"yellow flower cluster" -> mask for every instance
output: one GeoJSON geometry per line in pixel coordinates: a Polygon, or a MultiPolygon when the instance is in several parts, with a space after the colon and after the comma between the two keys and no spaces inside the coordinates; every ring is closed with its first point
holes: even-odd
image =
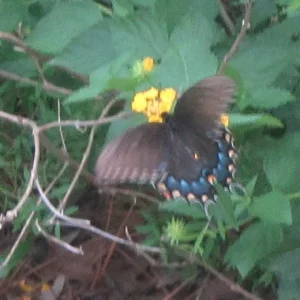
{"type": "Polygon", "coordinates": [[[149,122],[163,122],[162,114],[170,112],[172,108],[174,102],[176,98],[176,91],[171,88],[167,88],[160,90],[157,89],[153,87],[143,92],[136,93],[133,100],[131,105],[133,110],[137,112],[144,113],[147,117],[149,122]]]}

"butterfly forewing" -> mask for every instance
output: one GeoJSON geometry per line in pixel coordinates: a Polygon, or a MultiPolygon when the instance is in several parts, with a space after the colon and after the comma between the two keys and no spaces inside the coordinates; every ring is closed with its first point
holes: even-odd
{"type": "Polygon", "coordinates": [[[221,115],[226,113],[229,104],[232,100],[235,93],[235,82],[228,77],[219,75],[221,76],[212,76],[201,81],[187,90],[178,100],[174,112],[174,118],[177,123],[189,130],[202,134],[212,133],[216,137],[220,136],[220,128],[222,128],[220,121],[221,115]]]}

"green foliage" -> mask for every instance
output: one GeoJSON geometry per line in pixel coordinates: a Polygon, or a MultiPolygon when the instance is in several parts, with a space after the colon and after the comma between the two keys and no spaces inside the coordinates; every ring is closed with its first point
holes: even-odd
{"type": "MultiPolygon", "coordinates": [[[[229,50],[244,18],[244,1],[238,1],[231,7],[235,32],[231,38],[219,12],[218,1],[146,0],[112,1],[112,8],[95,1],[0,0],[0,31],[14,34],[33,51],[20,50],[11,38],[0,36],[0,71],[15,75],[8,77],[1,74],[0,99],[0,110],[27,117],[41,125],[58,119],[58,97],[60,101],[60,119],[85,120],[98,118],[108,101],[111,90],[118,90],[125,104],[113,109],[113,113],[131,111],[131,101],[135,93],[150,87],[173,87],[180,93],[199,80],[216,73],[223,57],[229,50]],[[136,69],[147,55],[153,57],[156,62],[153,72],[144,74],[136,69]],[[50,90],[43,86],[40,73],[57,88],[50,90]],[[72,91],[60,94],[58,86],[72,91]],[[36,60],[42,68],[37,69],[36,60]]],[[[298,264],[300,241],[300,184],[298,178],[300,159],[299,83],[300,23],[300,0],[256,0],[254,4],[251,19],[251,26],[226,68],[225,73],[234,78],[238,86],[236,101],[230,113],[230,127],[241,150],[238,168],[238,180],[246,187],[246,194],[230,193],[217,186],[220,200],[208,207],[209,221],[206,217],[202,207],[196,203],[190,205],[183,201],[164,202],[157,208],[141,212],[146,222],[136,230],[145,235],[145,245],[175,246],[200,256],[206,261],[216,266],[225,265],[238,271],[242,282],[246,277],[254,289],[260,283],[274,286],[278,284],[278,296],[280,300],[300,299],[300,286],[298,264]]],[[[22,196],[27,186],[31,171],[34,147],[30,129],[11,124],[1,118],[0,143],[0,199],[1,211],[12,209],[22,196]]],[[[52,128],[44,133],[57,149],[63,146],[61,131],[70,157],[80,161],[88,143],[89,131],[73,127],[52,128]]],[[[92,172],[96,158],[104,145],[130,128],[147,121],[143,115],[135,114],[130,118],[118,120],[97,130],[87,168],[92,172]]],[[[63,166],[55,154],[42,147],[38,171],[39,178],[44,187],[48,186],[63,166]]],[[[43,226],[52,215],[44,205],[37,206],[37,196],[32,194],[14,223],[14,231],[20,231],[32,211],[43,226]]],[[[56,206],[69,188],[73,171],[68,171],[50,192],[48,196],[56,206]]],[[[14,257],[8,266],[0,275],[4,278],[19,262],[30,249],[32,243],[20,244],[14,257]]],[[[60,238],[60,226],[45,228],[60,238]]],[[[76,207],[70,206],[64,212],[71,215],[76,212],[76,207]]],[[[36,233],[33,224],[29,231],[36,233]]]]}
{"type": "Polygon", "coordinates": [[[279,225],[271,224],[263,222],[258,222],[245,230],[240,237],[234,244],[229,247],[227,252],[225,256],[225,261],[229,263],[229,265],[236,267],[239,271],[244,278],[254,266],[258,263],[264,258],[268,258],[269,255],[278,248],[282,240],[282,234],[281,229],[279,225]]]}

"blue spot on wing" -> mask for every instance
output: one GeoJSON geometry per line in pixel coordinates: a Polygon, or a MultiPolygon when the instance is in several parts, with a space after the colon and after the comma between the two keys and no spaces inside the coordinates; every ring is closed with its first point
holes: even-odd
{"type": "Polygon", "coordinates": [[[218,140],[217,142],[219,150],[221,151],[219,152],[228,152],[229,148],[229,145],[226,141],[222,140],[218,140]]]}
{"type": "Polygon", "coordinates": [[[189,194],[191,192],[191,188],[189,184],[184,180],[180,180],[180,190],[181,194],[185,195],[185,196],[189,194]]]}
{"type": "Polygon", "coordinates": [[[227,153],[225,153],[219,152],[218,155],[219,163],[222,165],[228,165],[230,163],[230,159],[227,153]]]}
{"type": "Polygon", "coordinates": [[[217,180],[221,183],[225,183],[227,176],[228,178],[230,174],[227,168],[227,166],[223,166],[220,164],[218,164],[217,168],[213,169],[213,174],[216,176],[217,180]]]}
{"type": "Polygon", "coordinates": [[[172,176],[168,176],[167,181],[166,179],[166,184],[169,190],[170,189],[171,191],[178,190],[180,189],[179,182],[172,176]]]}
{"type": "Polygon", "coordinates": [[[208,194],[208,193],[210,189],[210,184],[202,177],[198,180],[200,181],[196,181],[192,182],[191,186],[192,192],[193,192],[195,196],[199,196],[199,197],[203,195],[204,194],[208,194]]]}

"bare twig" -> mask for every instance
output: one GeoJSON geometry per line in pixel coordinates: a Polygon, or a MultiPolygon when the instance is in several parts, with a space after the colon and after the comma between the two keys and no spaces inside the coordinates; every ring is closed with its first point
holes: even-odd
{"type": "Polygon", "coordinates": [[[34,140],[34,145],[35,149],[34,151],[34,155],[30,178],[25,191],[23,195],[18,203],[15,208],[11,210],[6,212],[6,216],[1,215],[0,220],[0,226],[6,222],[11,222],[18,214],[18,213],[23,206],[27,200],[32,190],[34,181],[37,176],[39,158],[40,156],[40,149],[39,132],[37,124],[33,121],[23,117],[17,116],[1,111],[0,112],[0,117],[9,121],[20,125],[24,125],[32,129],[32,133],[34,140]]]}
{"type": "Polygon", "coordinates": [[[49,130],[49,129],[57,127],[71,126],[80,127],[89,127],[93,126],[106,124],[123,118],[132,116],[134,114],[131,112],[120,112],[114,116],[103,118],[101,118],[94,120],[83,121],[75,120],[56,121],[45,124],[40,126],[39,129],[41,131],[49,130]]]}
{"type": "MultiPolygon", "coordinates": [[[[59,206],[58,210],[63,210],[65,207],[67,203],[69,197],[74,188],[83,169],[89,156],[93,142],[96,128],[96,125],[94,125],[91,130],[87,147],[84,153],[80,164],[70,185],[64,197],[59,206]]],[[[100,116],[99,120],[103,119],[109,111],[114,104],[116,103],[116,99],[111,100],[108,104],[103,110],[100,116]]]]}
{"type": "Polygon", "coordinates": [[[27,84],[36,87],[41,86],[43,90],[47,91],[48,92],[54,92],[59,93],[63,95],[69,95],[73,92],[72,90],[61,87],[59,87],[48,82],[44,82],[41,84],[40,82],[24,77],[22,77],[16,74],[0,69],[0,77],[18,82],[27,84]]]}
{"type": "Polygon", "coordinates": [[[40,233],[48,240],[56,244],[61,247],[65,248],[68,251],[75,254],[79,254],[83,255],[84,254],[82,248],[83,247],[76,248],[78,247],[74,247],[66,242],[55,237],[47,233],[40,225],[38,221],[38,219],[35,220],[35,225],[39,233],[40,233]]]}
{"type": "MultiPolygon", "coordinates": [[[[59,130],[62,143],[62,144],[64,151],[68,154],[67,148],[65,142],[64,136],[63,133],[62,128],[63,127],[59,126],[59,130]]],[[[57,102],[58,116],[58,121],[61,122],[61,105],[60,100],[59,98],[57,102]]]]}
{"type": "Polygon", "coordinates": [[[220,8],[220,13],[223,21],[227,29],[231,36],[233,36],[235,32],[235,31],[234,25],[230,17],[227,12],[226,8],[222,0],[218,0],[218,1],[220,8]]]}
{"type": "Polygon", "coordinates": [[[81,219],[73,218],[66,216],[57,210],[51,203],[43,191],[40,185],[38,180],[36,178],[35,183],[41,198],[44,203],[60,222],[58,222],[61,226],[65,226],[79,228],[95,233],[103,237],[113,241],[117,243],[126,245],[138,251],[142,250],[153,253],[160,253],[163,251],[157,247],[151,247],[142,245],[125,240],[102,230],[93,226],[91,226],[89,221],[81,219]]]}
{"type": "Polygon", "coordinates": [[[47,197],[43,191],[41,187],[38,179],[36,179],[35,182],[35,184],[39,193],[40,197],[42,201],[46,206],[54,215],[55,217],[67,222],[78,224],[84,223],[85,224],[90,224],[90,222],[89,220],[74,218],[69,217],[58,211],[52,204],[47,197]]]}
{"type": "Polygon", "coordinates": [[[126,240],[118,237],[100,229],[94,226],[85,224],[74,224],[69,222],[61,221],[57,222],[62,226],[80,228],[96,234],[120,244],[128,246],[133,249],[139,253],[141,253],[138,251],[143,251],[151,253],[162,253],[163,251],[160,247],[155,247],[147,246],[132,242],[126,240]]]}
{"type": "Polygon", "coordinates": [[[227,64],[237,50],[246,33],[250,20],[253,2],[253,0],[249,0],[247,5],[246,6],[246,11],[245,16],[240,32],[237,37],[235,41],[229,51],[225,56],[221,64],[217,73],[218,74],[224,73],[223,72],[227,64]]]}

